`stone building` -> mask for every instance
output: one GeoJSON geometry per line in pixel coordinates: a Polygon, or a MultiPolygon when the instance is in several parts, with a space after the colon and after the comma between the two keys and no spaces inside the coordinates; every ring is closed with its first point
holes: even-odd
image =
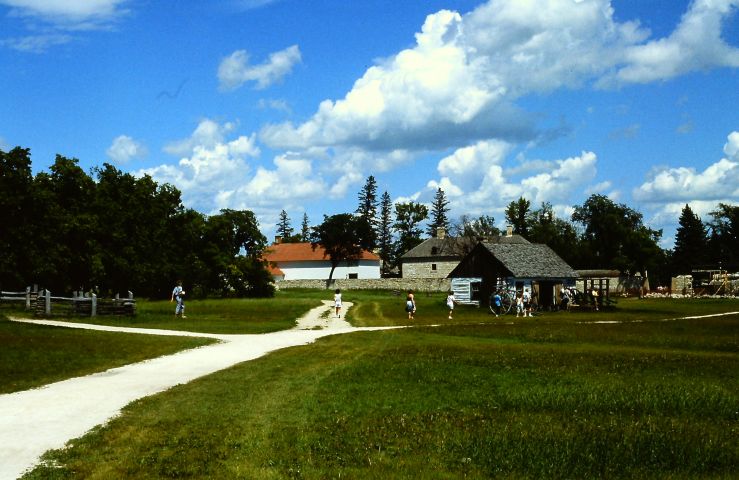
{"type": "MultiPolygon", "coordinates": [[[[402,278],[447,278],[450,273],[481,239],[469,237],[453,237],[446,235],[445,229],[441,228],[437,230],[437,236],[426,240],[401,256],[400,261],[402,278]]],[[[530,244],[527,240],[519,235],[514,235],[510,227],[505,235],[485,239],[487,243],[504,244],[530,244]]]]}

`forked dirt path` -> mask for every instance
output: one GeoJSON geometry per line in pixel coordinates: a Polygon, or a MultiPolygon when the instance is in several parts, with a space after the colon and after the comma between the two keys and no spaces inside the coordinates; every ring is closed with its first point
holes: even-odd
{"type": "MultiPolygon", "coordinates": [[[[355,328],[341,318],[333,318],[333,302],[325,301],[323,306],[314,308],[297,321],[297,326],[290,330],[258,335],[223,335],[148,329],[113,327],[42,320],[10,319],[15,321],[69,327],[159,335],[204,337],[219,339],[219,343],[120,367],[87,376],[69,379],[30,390],[0,395],[0,480],[16,479],[38,463],[41,455],[48,450],[61,448],[70,440],[81,436],[94,427],[103,424],[118,415],[121,409],[135,400],[164,391],[172,387],[258,357],[279,349],[311,343],[324,336],[367,330],[381,330],[389,327],[371,328],[355,328]]],[[[352,304],[344,301],[344,313],[352,304]]]]}

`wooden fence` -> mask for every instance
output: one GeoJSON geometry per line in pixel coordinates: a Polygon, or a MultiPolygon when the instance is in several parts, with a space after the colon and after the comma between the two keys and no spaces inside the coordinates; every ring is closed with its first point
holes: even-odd
{"type": "Polygon", "coordinates": [[[95,294],[86,294],[82,292],[73,292],[72,297],[52,296],[51,292],[47,290],[39,291],[38,287],[34,286],[18,292],[8,291],[0,291],[0,304],[8,304],[17,307],[23,306],[27,311],[33,311],[36,316],[81,316],[120,315],[132,316],[136,314],[136,301],[133,297],[133,293],[129,291],[126,298],[122,298],[118,295],[111,299],[98,298],[95,294]]]}
{"type": "Polygon", "coordinates": [[[118,315],[132,316],[136,314],[136,301],[133,296],[132,292],[128,292],[128,298],[122,298],[118,295],[112,299],[99,298],[94,294],[85,296],[75,293],[73,297],[62,297],[52,296],[50,291],[45,290],[37,296],[34,310],[35,316],[88,316],[93,317],[101,315],[118,315]]]}
{"type": "Polygon", "coordinates": [[[0,303],[24,304],[26,310],[30,310],[33,304],[35,305],[38,294],[38,286],[33,286],[35,288],[27,287],[25,291],[18,292],[4,291],[0,291],[0,303]]]}

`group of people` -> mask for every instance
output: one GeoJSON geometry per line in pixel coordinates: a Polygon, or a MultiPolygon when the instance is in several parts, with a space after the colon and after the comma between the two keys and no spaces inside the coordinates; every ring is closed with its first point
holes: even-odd
{"type": "MultiPolygon", "coordinates": [[[[516,317],[533,317],[533,312],[535,309],[535,303],[529,290],[522,290],[515,293],[515,301],[516,317]]],[[[497,317],[508,312],[508,308],[504,313],[504,301],[500,291],[495,291],[489,299],[491,312],[497,317]]]]}
{"type": "Polygon", "coordinates": [[[589,289],[586,293],[588,295],[581,295],[574,287],[563,287],[560,291],[560,301],[559,306],[561,310],[569,310],[571,305],[579,298],[584,303],[591,303],[595,311],[599,311],[599,305],[603,300],[599,298],[600,294],[599,289],[595,288],[589,289]]]}

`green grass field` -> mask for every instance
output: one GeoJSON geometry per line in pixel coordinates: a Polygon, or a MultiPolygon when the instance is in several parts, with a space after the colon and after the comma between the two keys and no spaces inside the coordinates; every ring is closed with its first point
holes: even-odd
{"type": "MultiPolygon", "coordinates": [[[[447,321],[442,295],[419,296],[418,328],[325,337],[314,344],[282,350],[129,405],[117,419],[73,442],[70,448],[46,454],[51,467],[39,466],[24,478],[211,478],[215,479],[360,478],[737,478],[739,463],[739,314],[664,322],[678,317],[739,311],[736,300],[621,300],[616,310],[605,312],[549,313],[530,319],[496,318],[474,307],[458,307],[452,322],[447,321]]],[[[401,299],[389,292],[344,292],[345,300],[356,302],[348,318],[357,325],[407,324],[401,299]]],[[[300,298],[314,302],[329,296],[323,292],[284,292],[274,301],[274,311],[300,298]]]]}
{"type": "Polygon", "coordinates": [[[174,316],[175,304],[168,301],[155,301],[141,300],[137,302],[137,315],[133,317],[119,316],[110,317],[102,316],[91,318],[70,318],[64,320],[105,325],[175,330],[223,334],[250,334],[267,333],[292,328],[295,324],[295,320],[313,307],[320,305],[320,299],[328,296],[322,292],[305,291],[300,294],[293,296],[281,292],[275,299],[186,300],[185,305],[187,319],[174,316]]]}
{"type": "Polygon", "coordinates": [[[200,338],[160,336],[93,331],[82,331],[65,328],[13,323],[0,315],[0,394],[35,388],[53,382],[97,372],[145,360],[212,343],[217,340],[200,338]]]}

